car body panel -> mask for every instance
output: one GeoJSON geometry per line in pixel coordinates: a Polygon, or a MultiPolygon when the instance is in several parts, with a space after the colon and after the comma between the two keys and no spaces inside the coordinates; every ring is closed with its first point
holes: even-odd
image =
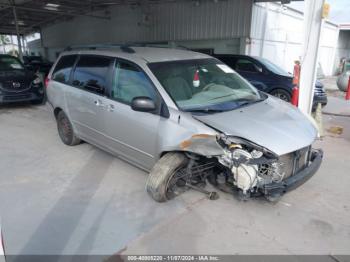
{"type": "Polygon", "coordinates": [[[87,92],[77,88],[69,88],[69,91],[66,87],[65,96],[67,103],[67,107],[70,119],[75,128],[77,134],[86,139],[91,140],[102,141],[102,136],[104,129],[104,124],[103,120],[105,111],[102,107],[102,99],[99,95],[87,92]]]}
{"type": "Polygon", "coordinates": [[[264,101],[231,111],[221,113],[199,116],[195,116],[195,118],[223,132],[227,135],[240,137],[258,144],[270,150],[278,155],[283,155],[305,147],[313,143],[317,135],[317,131],[307,118],[297,109],[291,106],[287,103],[271,96],[264,101]]]}
{"type": "Polygon", "coordinates": [[[132,159],[140,166],[147,169],[154,165],[158,155],[157,148],[159,132],[159,124],[161,117],[160,115],[148,113],[146,118],[144,112],[139,112],[132,110],[130,106],[107,98],[105,98],[104,126],[105,128],[104,133],[109,142],[108,145],[117,155],[132,159]]]}

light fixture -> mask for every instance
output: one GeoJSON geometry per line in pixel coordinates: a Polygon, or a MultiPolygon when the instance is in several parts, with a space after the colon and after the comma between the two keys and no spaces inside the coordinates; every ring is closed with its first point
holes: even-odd
{"type": "Polygon", "coordinates": [[[60,6],[59,4],[49,3],[48,3],[43,7],[48,10],[57,11],[59,6],[60,6]]]}
{"type": "MultiPolygon", "coordinates": [[[[25,25],[25,22],[21,20],[17,20],[17,24],[22,26],[25,25]]],[[[12,21],[11,24],[15,25],[15,21],[12,21]]]]}

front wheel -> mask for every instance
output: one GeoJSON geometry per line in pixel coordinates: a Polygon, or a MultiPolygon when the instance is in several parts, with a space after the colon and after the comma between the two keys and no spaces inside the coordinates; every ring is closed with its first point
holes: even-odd
{"type": "Polygon", "coordinates": [[[155,201],[160,202],[164,202],[173,198],[179,194],[186,190],[186,182],[181,171],[186,166],[188,162],[188,158],[184,154],[175,152],[165,154],[162,158],[160,158],[151,171],[147,180],[146,189],[148,193],[155,201]]]}
{"type": "Polygon", "coordinates": [[[287,102],[290,102],[291,100],[291,94],[287,91],[283,89],[275,89],[273,90],[272,90],[270,94],[287,102]]]}

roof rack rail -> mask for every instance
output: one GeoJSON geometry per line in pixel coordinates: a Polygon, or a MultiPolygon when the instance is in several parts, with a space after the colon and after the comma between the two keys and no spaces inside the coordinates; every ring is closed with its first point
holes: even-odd
{"type": "Polygon", "coordinates": [[[78,49],[85,50],[107,49],[112,48],[120,48],[123,52],[130,53],[135,53],[135,50],[131,47],[148,47],[165,48],[180,49],[185,50],[189,50],[187,47],[180,45],[173,44],[168,42],[137,42],[139,43],[135,43],[113,44],[108,44],[86,45],[75,45],[66,47],[64,50],[65,51],[80,50],[78,49]]]}
{"type": "Polygon", "coordinates": [[[99,44],[97,45],[79,45],[69,46],[64,49],[64,51],[81,50],[92,50],[103,49],[107,49],[115,47],[119,47],[123,52],[131,53],[135,53],[135,51],[130,45],[126,44],[99,44]]]}

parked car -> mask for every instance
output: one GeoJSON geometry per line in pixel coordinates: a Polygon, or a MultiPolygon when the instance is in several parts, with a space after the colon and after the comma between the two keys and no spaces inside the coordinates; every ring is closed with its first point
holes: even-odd
{"type": "Polygon", "coordinates": [[[47,61],[40,56],[23,56],[23,60],[24,64],[27,69],[35,72],[39,72],[43,74],[45,78],[47,76],[52,66],[52,63],[48,61],[47,61]]]}
{"type": "Polygon", "coordinates": [[[254,196],[262,195],[271,200],[300,185],[316,173],[322,161],[322,150],[312,149],[312,144],[317,137],[317,131],[314,125],[296,108],[285,102],[257,90],[232,69],[213,57],[189,51],[161,48],[139,47],[123,47],[119,48],[86,50],[78,49],[62,53],[48,76],[47,95],[57,122],[58,133],[64,144],[72,146],[79,144],[82,139],[139,167],[150,172],[147,184],[147,191],[154,200],[161,202],[168,200],[191,188],[206,193],[212,200],[217,197],[216,192],[208,192],[202,187],[207,180],[221,190],[234,193],[245,199],[254,196]]]}
{"type": "Polygon", "coordinates": [[[43,84],[39,76],[33,72],[26,69],[19,59],[13,56],[7,55],[0,55],[0,104],[18,102],[22,102],[29,101],[35,104],[41,104],[44,99],[44,91],[43,84]]]}
{"type": "MultiPolygon", "coordinates": [[[[265,58],[242,55],[215,55],[215,57],[227,64],[257,88],[262,91],[266,92],[283,100],[289,102],[291,101],[293,85],[293,76],[277,65],[266,59],[265,58]]],[[[316,108],[317,104],[321,103],[324,107],[327,103],[327,95],[321,82],[317,80],[315,86],[313,104],[313,108],[316,108]]]]}

